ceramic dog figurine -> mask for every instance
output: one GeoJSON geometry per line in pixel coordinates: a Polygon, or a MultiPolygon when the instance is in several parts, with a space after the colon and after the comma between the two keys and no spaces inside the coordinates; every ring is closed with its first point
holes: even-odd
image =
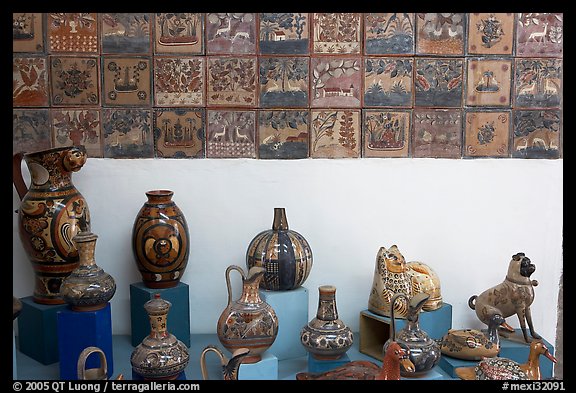
{"type": "MultiPolygon", "coordinates": [[[[530,331],[531,336],[536,339],[540,339],[542,337],[536,333],[533,326],[530,306],[533,302],[534,298],[534,287],[538,285],[538,281],[529,279],[536,267],[524,253],[518,253],[513,255],[509,265],[507,274],[505,280],[501,283],[483,292],[479,295],[475,295],[470,298],[468,302],[469,306],[475,311],[479,320],[488,325],[491,319],[496,315],[506,318],[515,314],[518,316],[524,339],[528,344],[531,340],[527,334],[526,323],[530,331]]],[[[505,322],[500,325],[512,333],[515,330],[505,322]]]]}

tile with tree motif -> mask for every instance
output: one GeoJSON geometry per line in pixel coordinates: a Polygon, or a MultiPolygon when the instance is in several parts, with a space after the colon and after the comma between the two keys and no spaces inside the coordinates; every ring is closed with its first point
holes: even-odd
{"type": "Polygon", "coordinates": [[[156,108],[153,114],[154,140],[156,157],[167,158],[204,158],[204,108],[156,108]]]}
{"type": "Polygon", "coordinates": [[[415,91],[415,106],[438,107],[461,107],[462,103],[462,95],[463,89],[462,85],[463,71],[463,58],[450,59],[426,58],[418,58],[416,61],[416,70],[414,79],[415,91]]]}
{"type": "Polygon", "coordinates": [[[30,152],[52,148],[48,109],[13,109],[13,153],[22,152],[30,152]]]}
{"type": "Polygon", "coordinates": [[[506,60],[486,58],[467,58],[467,78],[466,105],[471,106],[510,106],[511,104],[512,60],[506,60]]]}
{"type": "Polygon", "coordinates": [[[256,57],[208,57],[207,70],[207,106],[232,106],[255,107],[257,103],[257,62],[256,57]]]}
{"type": "Polygon", "coordinates": [[[206,16],[206,38],[207,54],[256,54],[256,13],[208,13],[206,16]]]}
{"type": "Polygon", "coordinates": [[[309,154],[309,116],[310,114],[308,110],[259,110],[258,127],[258,155],[260,159],[300,159],[307,158],[309,154]]]}
{"type": "Polygon", "coordinates": [[[202,106],[205,104],[205,97],[204,93],[205,89],[204,77],[205,73],[205,56],[185,57],[163,57],[155,56],[154,61],[154,90],[155,104],[158,106],[202,106]]]}
{"type": "Polygon", "coordinates": [[[469,13],[468,28],[468,36],[467,53],[478,55],[512,55],[513,51],[514,33],[514,13],[469,13]]]}
{"type": "Polygon", "coordinates": [[[392,106],[397,107],[412,107],[413,64],[413,58],[383,57],[377,58],[366,58],[364,70],[364,107],[371,107],[392,106]]]}
{"type": "Polygon", "coordinates": [[[462,115],[460,109],[415,109],[413,115],[412,152],[412,157],[419,158],[429,157],[430,158],[461,158],[462,130],[462,115]]]}
{"type": "Polygon", "coordinates": [[[152,130],[151,111],[148,109],[127,108],[117,109],[102,109],[102,129],[104,158],[154,158],[154,138],[152,130]]]}
{"type": "Polygon", "coordinates": [[[514,106],[518,108],[550,108],[559,107],[561,102],[562,92],[561,82],[562,76],[562,59],[540,59],[516,58],[515,70],[514,106]]]}
{"type": "Polygon", "coordinates": [[[99,94],[99,57],[86,57],[50,56],[50,77],[49,75],[50,86],[51,102],[53,106],[97,105],[100,103],[99,94]]]}
{"type": "Polygon", "coordinates": [[[13,13],[13,52],[44,52],[44,36],[43,31],[44,19],[42,13],[13,13]]]}
{"type": "Polygon", "coordinates": [[[165,53],[196,54],[200,55],[204,53],[204,13],[154,13],[154,53],[165,53]]]}
{"type": "Polygon", "coordinates": [[[101,31],[102,53],[106,54],[127,53],[132,53],[149,54],[151,50],[151,31],[150,14],[144,13],[101,13],[101,31]]]}
{"type": "Polygon", "coordinates": [[[555,159],[560,157],[561,112],[558,110],[515,110],[513,113],[513,144],[512,157],[517,158],[532,158],[555,159]]]}
{"type": "Polygon", "coordinates": [[[151,99],[151,62],[149,57],[123,57],[107,56],[102,59],[103,67],[103,106],[145,106],[150,105],[151,99]]]}
{"type": "Polygon", "coordinates": [[[97,13],[47,13],[47,31],[49,50],[52,53],[76,52],[87,53],[99,53],[99,45],[97,21],[97,13]]]}
{"type": "Polygon", "coordinates": [[[362,79],[361,64],[362,60],[357,58],[325,57],[311,58],[311,81],[310,85],[311,107],[338,108],[359,108],[361,105],[361,87],[362,79]]]}
{"type": "Polygon", "coordinates": [[[13,56],[13,107],[23,107],[48,106],[48,81],[47,62],[45,57],[27,57],[13,56]]]}
{"type": "Polygon", "coordinates": [[[85,146],[88,157],[103,157],[102,147],[101,128],[100,109],[66,108],[68,109],[51,109],[51,122],[53,142],[53,147],[60,147],[74,145],[76,146],[81,145],[85,146]]]}
{"type": "Polygon", "coordinates": [[[517,21],[516,44],[516,55],[520,57],[562,57],[563,53],[563,13],[519,13],[517,21]]]}
{"type": "Polygon", "coordinates": [[[362,13],[313,13],[313,32],[312,43],[313,53],[318,54],[360,54],[362,37],[361,34],[361,25],[362,13]]]}
{"type": "Polygon", "coordinates": [[[309,13],[260,13],[259,22],[259,54],[269,54],[304,55],[309,54],[309,13]]]}
{"type": "Polygon", "coordinates": [[[363,157],[409,157],[409,150],[411,123],[411,110],[369,110],[363,110],[363,157]]]}
{"type": "Polygon", "coordinates": [[[256,110],[233,110],[223,109],[221,110],[208,110],[207,115],[206,158],[256,158],[256,110]]]}
{"type": "Polygon", "coordinates": [[[466,27],[466,19],[464,13],[416,13],[416,54],[423,54],[452,55],[464,55],[464,42],[466,27]]]}
{"type": "Polygon", "coordinates": [[[344,109],[337,110],[327,109],[311,111],[310,141],[310,156],[313,158],[356,158],[360,156],[360,110],[344,109]]]}
{"type": "Polygon", "coordinates": [[[260,97],[260,107],[265,108],[283,108],[308,107],[309,65],[309,59],[306,57],[260,57],[259,85],[260,97]]]}
{"type": "Polygon", "coordinates": [[[366,13],[364,16],[364,48],[365,54],[370,55],[405,54],[414,54],[414,13],[366,13]]]}
{"type": "Polygon", "coordinates": [[[511,124],[511,111],[487,111],[469,110],[465,112],[464,141],[463,157],[509,157],[510,134],[511,124]]]}

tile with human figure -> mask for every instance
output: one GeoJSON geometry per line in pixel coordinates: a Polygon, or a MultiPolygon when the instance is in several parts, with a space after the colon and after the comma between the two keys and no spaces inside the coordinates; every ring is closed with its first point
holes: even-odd
{"type": "Polygon", "coordinates": [[[102,13],[100,18],[101,20],[101,31],[102,53],[106,54],[125,53],[135,53],[148,54],[151,50],[151,18],[150,14],[144,13],[102,13]]]}
{"type": "Polygon", "coordinates": [[[309,53],[309,13],[259,13],[259,53],[273,55],[277,54],[294,55],[305,55],[309,53]]]}
{"type": "Polygon", "coordinates": [[[256,158],[256,110],[231,110],[227,109],[217,110],[208,109],[207,114],[206,153],[206,158],[256,158]]]}
{"type": "Polygon", "coordinates": [[[48,106],[48,81],[47,62],[45,57],[29,57],[13,56],[13,96],[12,101],[13,107],[27,107],[48,106]]]}
{"type": "Polygon", "coordinates": [[[258,155],[260,159],[300,159],[307,158],[309,154],[309,118],[310,114],[308,110],[259,110],[258,127],[258,155]]]}
{"type": "Polygon", "coordinates": [[[561,124],[561,112],[558,110],[515,110],[513,113],[513,141],[512,158],[528,158],[555,159],[560,157],[561,146],[560,142],[561,124]]]}
{"type": "Polygon", "coordinates": [[[562,59],[549,59],[543,58],[539,59],[521,58],[517,58],[515,65],[515,85],[514,89],[515,107],[520,108],[550,108],[559,107],[561,102],[562,92],[561,82],[562,76],[562,59]]]}
{"type": "Polygon", "coordinates": [[[311,110],[310,143],[310,156],[313,158],[356,158],[360,156],[360,141],[361,137],[360,122],[360,110],[347,109],[331,110],[333,109],[311,110]]]}
{"type": "Polygon", "coordinates": [[[204,13],[154,13],[154,20],[155,31],[154,38],[154,50],[155,54],[162,53],[196,54],[200,55],[204,54],[204,13]]]}
{"type": "Polygon", "coordinates": [[[203,158],[204,156],[205,112],[204,108],[155,108],[153,114],[153,124],[155,156],[162,158],[203,158]]]}
{"type": "Polygon", "coordinates": [[[513,51],[514,37],[514,23],[515,25],[514,13],[468,13],[468,22],[467,53],[475,55],[512,55],[513,51]]]}
{"type": "Polygon", "coordinates": [[[467,106],[510,106],[511,102],[512,60],[506,59],[478,58],[467,58],[467,70],[466,97],[465,101],[467,106]]]}
{"type": "Polygon", "coordinates": [[[387,57],[365,58],[364,77],[364,107],[369,107],[373,106],[380,107],[385,106],[408,107],[412,107],[413,66],[413,58],[387,57]]]}
{"type": "Polygon", "coordinates": [[[102,124],[103,152],[104,158],[154,158],[154,140],[152,128],[151,110],[147,109],[133,108],[104,108],[102,111],[102,124]]]}
{"type": "Polygon", "coordinates": [[[416,61],[416,67],[414,79],[415,93],[415,106],[438,107],[461,107],[463,86],[462,80],[463,76],[463,60],[460,58],[451,59],[447,58],[418,58],[416,61]]]}
{"type": "Polygon", "coordinates": [[[361,29],[362,13],[314,13],[312,29],[313,33],[312,42],[313,53],[318,54],[360,54],[362,38],[361,33],[361,29]]]}
{"type": "Polygon", "coordinates": [[[517,21],[516,42],[516,55],[519,57],[562,57],[563,53],[563,13],[518,13],[517,21]]]}
{"type": "Polygon", "coordinates": [[[363,111],[363,157],[409,157],[409,152],[411,121],[411,110],[367,109],[363,111]]]}
{"type": "Polygon", "coordinates": [[[338,108],[360,108],[361,104],[361,86],[362,80],[361,63],[363,61],[357,58],[343,57],[316,57],[311,59],[310,92],[311,107],[338,108]]]}
{"type": "Polygon", "coordinates": [[[13,146],[13,154],[20,152],[30,152],[52,148],[51,134],[50,129],[48,109],[34,108],[36,109],[13,109],[13,134],[12,138],[13,146]]]}
{"type": "Polygon", "coordinates": [[[260,64],[259,78],[260,108],[283,108],[306,107],[309,105],[308,95],[309,77],[309,62],[308,58],[298,57],[260,57],[260,64]]]}
{"type": "Polygon", "coordinates": [[[464,131],[464,142],[463,157],[509,157],[510,136],[511,122],[511,111],[490,111],[468,110],[465,112],[464,131]]]}
{"type": "Polygon", "coordinates": [[[217,57],[209,56],[207,66],[207,106],[232,106],[255,107],[257,104],[257,62],[256,57],[217,57]]]}
{"type": "Polygon", "coordinates": [[[154,101],[156,106],[194,106],[196,107],[205,105],[205,56],[183,57],[165,57],[155,56],[154,61],[154,101]]]}
{"type": "Polygon", "coordinates": [[[99,53],[99,42],[97,20],[97,13],[47,13],[47,31],[49,51],[52,53],[77,52],[84,53],[99,53]]]}
{"type": "Polygon", "coordinates": [[[416,54],[456,55],[464,55],[464,46],[466,26],[466,19],[464,13],[416,13],[416,54]]]}
{"type": "Polygon", "coordinates": [[[151,99],[151,61],[149,57],[129,57],[103,56],[103,106],[145,106],[150,105],[151,99]]]}
{"type": "Polygon", "coordinates": [[[364,13],[364,53],[368,55],[407,54],[414,54],[414,40],[415,30],[413,13],[364,13]]]}
{"type": "Polygon", "coordinates": [[[85,146],[88,157],[103,157],[101,131],[100,109],[70,108],[71,109],[51,109],[51,122],[53,141],[53,147],[60,147],[74,145],[76,146],[81,145],[85,146]]]}
{"type": "Polygon", "coordinates": [[[13,52],[44,52],[44,36],[43,31],[44,19],[42,13],[13,13],[13,46],[13,52]]]}
{"type": "Polygon", "coordinates": [[[206,48],[207,54],[256,54],[256,13],[206,13],[206,48]]]}
{"type": "Polygon", "coordinates": [[[415,109],[413,115],[412,152],[412,157],[419,158],[429,157],[430,158],[461,158],[462,132],[462,114],[460,109],[415,109]]]}
{"type": "Polygon", "coordinates": [[[49,56],[50,70],[50,74],[49,79],[51,88],[50,90],[52,106],[100,105],[99,88],[99,80],[100,76],[99,61],[99,57],[69,56],[49,56]]]}

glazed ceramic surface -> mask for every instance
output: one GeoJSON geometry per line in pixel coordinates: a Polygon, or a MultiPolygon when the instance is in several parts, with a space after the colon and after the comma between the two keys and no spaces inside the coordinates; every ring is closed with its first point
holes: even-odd
{"type": "Polygon", "coordinates": [[[489,340],[487,336],[482,331],[473,329],[464,329],[460,330],[450,329],[441,341],[441,350],[442,354],[451,357],[464,360],[480,360],[484,358],[490,358],[498,355],[500,347],[489,340]]]}
{"type": "Polygon", "coordinates": [[[80,353],[77,364],[77,372],[78,380],[104,380],[108,379],[107,374],[107,362],[105,354],[100,348],[92,346],[87,347],[80,353]],[[86,362],[88,357],[95,353],[99,356],[100,367],[96,368],[86,369],[86,362]]]}
{"type": "Polygon", "coordinates": [[[22,304],[21,300],[13,296],[13,320],[17,318],[19,315],[22,309],[22,304]]]}
{"type": "Polygon", "coordinates": [[[217,346],[210,345],[205,347],[200,356],[200,363],[202,375],[204,380],[210,380],[206,366],[206,357],[209,352],[214,352],[220,358],[222,369],[222,380],[238,380],[238,375],[240,366],[244,359],[250,352],[248,348],[239,348],[232,353],[232,356],[229,360],[222,351],[217,346]]]}
{"type": "Polygon", "coordinates": [[[441,292],[441,286],[439,277],[435,271],[427,265],[421,262],[415,261],[406,263],[407,273],[411,280],[414,293],[427,293],[429,297],[424,304],[422,308],[423,311],[432,311],[441,307],[443,303],[441,292]]]}

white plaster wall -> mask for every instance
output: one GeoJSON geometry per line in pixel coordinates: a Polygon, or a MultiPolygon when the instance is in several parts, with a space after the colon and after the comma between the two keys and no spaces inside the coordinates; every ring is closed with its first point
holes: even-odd
{"type": "MultiPolygon", "coordinates": [[[[83,169],[73,175],[73,182],[89,202],[92,220],[92,231],[99,236],[96,251],[96,262],[117,281],[117,292],[112,300],[113,334],[130,334],[129,284],[142,280],[133,259],[130,240],[134,218],[146,199],[144,192],[153,189],[170,189],[174,191],[173,199],[185,214],[191,234],[190,260],[181,281],[190,285],[191,333],[212,333],[227,298],[224,271],[228,265],[237,264],[244,268],[246,248],[256,233],[271,227],[274,207],[285,207],[290,228],[302,234],[309,242],[313,251],[314,265],[305,285],[310,291],[309,314],[311,319],[316,313],[318,286],[331,283],[337,287],[337,304],[340,317],[356,332],[359,327],[359,312],[366,309],[372,282],[376,254],[380,246],[397,245],[407,260],[419,260],[430,265],[441,276],[443,300],[453,305],[453,328],[484,328],[467,304],[469,297],[503,281],[512,255],[523,251],[538,266],[532,277],[540,282],[532,307],[535,329],[550,342],[555,343],[559,281],[562,270],[563,188],[563,160],[487,159],[464,160],[430,159],[251,160],[103,159],[90,158],[83,169]]],[[[16,234],[13,241],[13,272],[14,296],[31,296],[33,289],[33,272],[16,234]]],[[[233,284],[239,294],[240,280],[234,272],[233,284]]],[[[13,208],[18,209],[19,199],[14,190],[13,208]]],[[[520,326],[514,316],[507,321],[514,327],[520,326]]],[[[17,234],[17,217],[14,213],[13,233],[17,234]]],[[[23,170],[28,185],[29,176],[24,163],[23,170]]]]}

